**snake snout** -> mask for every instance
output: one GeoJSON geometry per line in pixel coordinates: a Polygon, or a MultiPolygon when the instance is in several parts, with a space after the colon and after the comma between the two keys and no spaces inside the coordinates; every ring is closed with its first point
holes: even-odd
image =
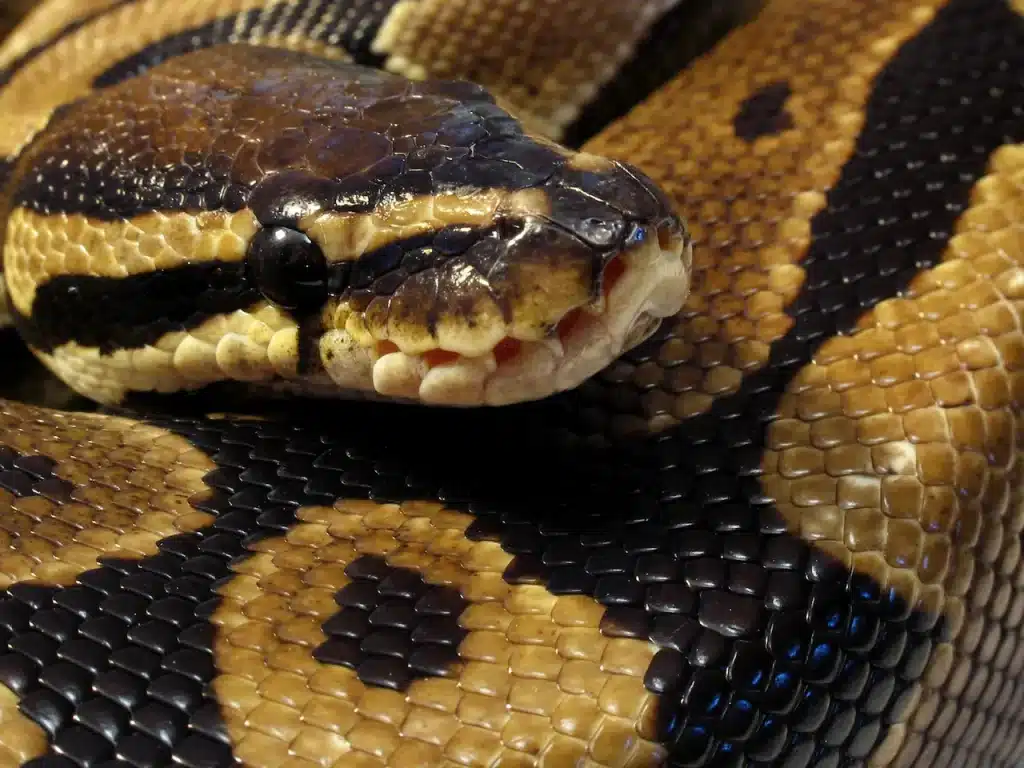
{"type": "MultiPolygon", "coordinates": [[[[618,181],[601,204],[615,214],[605,216],[604,221],[621,221],[615,241],[594,253],[598,268],[594,270],[589,300],[566,313],[556,325],[563,354],[554,376],[554,391],[563,391],[575,387],[651,336],[665,319],[680,311],[689,291],[692,262],[691,241],[683,223],[664,196],[649,194],[645,184],[646,178],[616,164],[613,173],[618,181]]],[[[587,196],[586,190],[577,188],[578,195],[587,196]]]]}
{"type": "Polygon", "coordinates": [[[690,239],[671,203],[640,170],[600,158],[572,157],[541,186],[500,195],[487,225],[450,228],[395,247],[394,263],[418,267],[399,270],[386,295],[377,289],[361,303],[352,298],[340,314],[329,315],[328,330],[320,344],[325,368],[338,384],[353,370],[366,371],[378,396],[442,405],[501,405],[539,399],[577,386],[654,333],[662,319],[679,312],[688,293],[691,267],[690,239]],[[344,340],[343,327],[355,335],[362,350],[354,353],[344,340]]]}

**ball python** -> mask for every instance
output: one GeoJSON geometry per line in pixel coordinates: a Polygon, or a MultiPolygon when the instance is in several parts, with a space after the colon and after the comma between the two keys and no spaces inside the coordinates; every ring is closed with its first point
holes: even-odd
{"type": "Polygon", "coordinates": [[[1024,7],[1019,0],[774,0],[574,150],[557,143],[602,93],[631,89],[617,78],[674,49],[680,10],[670,1],[629,4],[404,0],[258,1],[48,0],[0,47],[0,155],[5,155],[5,284],[14,326],[48,367],[104,407],[61,410],[7,399],[0,415],[0,764],[34,766],[805,766],[1014,766],[1024,761],[1021,427],[1024,271],[1024,7]],[[228,411],[241,391],[268,389],[278,398],[249,414],[195,413],[160,403],[183,382],[215,392],[228,411]],[[355,276],[360,270],[413,298],[402,312],[376,317],[355,276]],[[404,259],[439,253],[428,294],[404,259]],[[329,396],[340,380],[365,393],[361,399],[288,399],[289,391],[329,396]],[[532,354],[500,398],[487,383],[532,354]],[[372,120],[398,128],[385,149],[372,120]],[[477,292],[482,265],[500,286],[477,292]],[[444,152],[481,145],[513,153],[444,152]]]}

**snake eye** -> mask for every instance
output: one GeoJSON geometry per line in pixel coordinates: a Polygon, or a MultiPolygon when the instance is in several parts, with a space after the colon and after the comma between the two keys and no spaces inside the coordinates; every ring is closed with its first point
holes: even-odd
{"type": "Polygon", "coordinates": [[[328,271],[326,259],[319,246],[303,233],[287,227],[269,227],[258,231],[250,242],[247,258],[247,266],[250,278],[265,298],[284,308],[299,311],[319,307],[326,298],[328,271]]]}
{"type": "Polygon", "coordinates": [[[641,244],[647,237],[647,231],[645,227],[637,224],[633,224],[627,236],[626,241],[627,247],[641,244]]]}

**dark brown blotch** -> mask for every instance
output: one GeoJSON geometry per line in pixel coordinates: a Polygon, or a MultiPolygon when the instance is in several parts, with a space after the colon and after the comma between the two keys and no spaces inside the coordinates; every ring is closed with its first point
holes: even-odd
{"type": "MultiPolygon", "coordinates": [[[[398,187],[396,194],[428,194],[463,185],[517,189],[536,184],[551,173],[541,156],[526,163],[474,157],[468,150],[486,139],[494,143],[498,154],[525,158],[525,152],[510,145],[521,142],[521,128],[480,87],[440,81],[413,83],[396,75],[286,50],[247,45],[224,45],[177,56],[131,79],[96,92],[56,113],[24,152],[13,180],[13,202],[41,213],[77,213],[114,221],[154,210],[238,210],[248,204],[252,190],[277,173],[305,174],[322,182],[313,201],[307,182],[297,193],[303,206],[346,211],[352,205],[361,210],[380,198],[382,184],[398,187]],[[440,151],[416,154],[414,167],[406,167],[407,156],[436,145],[440,151]],[[499,148],[502,141],[511,142],[507,152],[499,148]]],[[[295,207],[289,199],[269,201],[266,193],[259,200],[264,207],[295,207]]],[[[284,199],[293,194],[288,188],[280,190],[284,199]]]]}
{"type": "Polygon", "coordinates": [[[248,205],[255,189],[261,210],[297,209],[366,212],[382,201],[474,188],[518,190],[549,184],[566,162],[564,154],[526,136],[519,122],[501,109],[481,86],[447,81],[412,82],[392,74],[285,50],[248,45],[223,45],[179,55],[135,77],[96,92],[58,112],[27,149],[13,183],[14,203],[42,213],[78,213],[106,220],[129,218],[153,210],[238,210],[248,205]],[[290,189],[280,179],[301,179],[301,188],[290,189]]]}
{"type": "Polygon", "coordinates": [[[341,179],[364,170],[389,156],[393,150],[391,141],[386,135],[358,128],[342,127],[333,128],[306,148],[305,154],[312,172],[331,179],[341,179]]]}
{"type": "Polygon", "coordinates": [[[743,141],[751,143],[764,136],[777,135],[794,127],[793,117],[786,111],[786,103],[792,93],[789,83],[785,81],[775,81],[761,88],[752,94],[741,104],[733,121],[734,133],[743,141]]]}
{"type": "Polygon", "coordinates": [[[353,669],[364,684],[404,691],[413,680],[431,677],[453,677],[458,675],[460,664],[458,648],[468,631],[459,626],[459,618],[468,603],[456,588],[429,584],[414,570],[389,565],[382,557],[367,555],[354,560],[345,571],[351,582],[336,593],[335,598],[340,610],[322,625],[326,639],[312,654],[321,663],[334,664],[353,669]]]}

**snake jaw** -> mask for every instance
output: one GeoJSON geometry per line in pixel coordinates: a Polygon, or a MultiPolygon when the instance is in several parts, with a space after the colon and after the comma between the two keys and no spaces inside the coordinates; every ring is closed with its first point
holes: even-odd
{"type": "Polygon", "coordinates": [[[563,355],[554,378],[554,393],[574,388],[650,337],[660,325],[662,320],[679,312],[689,292],[692,257],[692,244],[682,236],[669,238],[663,237],[618,256],[622,260],[621,273],[604,293],[605,310],[597,314],[581,313],[562,339],[563,355]]]}
{"type": "MultiPolygon", "coordinates": [[[[464,249],[436,258],[429,267],[393,282],[382,276],[383,292],[372,282],[337,297],[325,313],[319,347],[321,367],[340,389],[357,390],[385,399],[444,406],[499,406],[541,399],[575,387],[651,336],[664,318],[679,312],[689,292],[693,245],[671,203],[649,178],[631,166],[590,155],[567,165],[545,185],[492,203],[490,225],[457,235],[464,249]]],[[[425,246],[421,239],[409,244],[421,254],[425,246]]],[[[406,256],[394,256],[395,263],[406,264],[406,256]]],[[[436,242],[451,242],[445,233],[436,242]]]]}
{"type": "MultiPolygon", "coordinates": [[[[56,366],[90,396],[116,403],[129,391],[187,392],[222,382],[331,397],[361,394],[438,405],[498,405],[538,399],[575,386],[652,333],[656,320],[679,309],[688,288],[689,257],[671,203],[649,178],[628,164],[535,139],[479,87],[440,81],[420,82],[272,48],[227,45],[178,57],[57,113],[23,158],[25,167],[60,168],[67,199],[54,199],[45,173],[16,177],[18,216],[39,216],[31,206],[55,206],[81,224],[57,223],[61,234],[79,238],[73,259],[48,259],[30,225],[19,245],[23,269],[7,270],[9,288],[22,278],[20,331],[38,353],[62,355],[56,366]],[[242,165],[218,161],[218,184],[200,195],[191,165],[181,166],[189,193],[166,194],[162,155],[152,153],[147,132],[172,123],[171,117],[195,121],[185,133],[193,154],[221,157],[248,146],[242,165]],[[118,146],[119,169],[153,186],[152,194],[95,195],[92,180],[103,177],[110,141],[118,146]],[[92,250],[97,229],[117,258],[78,258],[79,249],[92,250]],[[111,111],[138,128],[124,133],[111,111]],[[54,276],[31,265],[54,261],[54,276]],[[259,138],[249,145],[240,124],[259,138]],[[222,126],[207,136],[206,124],[222,126]]],[[[55,237],[44,248],[61,254],[55,237]]]]}
{"type": "Polygon", "coordinates": [[[425,351],[412,346],[404,348],[392,341],[374,339],[360,314],[340,305],[332,309],[331,327],[318,342],[323,368],[339,388],[361,390],[380,398],[443,406],[500,406],[540,399],[573,388],[652,335],[663,319],[679,312],[689,291],[693,246],[678,220],[671,216],[653,227],[645,240],[606,257],[583,300],[573,303],[538,334],[530,324],[519,327],[509,322],[487,331],[490,340],[482,354],[461,354],[439,345],[425,351]]]}

